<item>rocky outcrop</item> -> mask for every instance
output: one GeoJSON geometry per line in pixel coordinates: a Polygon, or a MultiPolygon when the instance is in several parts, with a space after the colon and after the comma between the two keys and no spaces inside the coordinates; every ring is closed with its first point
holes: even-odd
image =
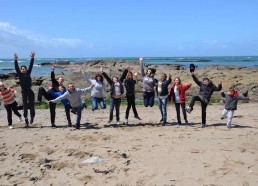
{"type": "MultiPolygon", "coordinates": [[[[201,80],[205,77],[209,78],[217,85],[221,80],[223,83],[223,88],[226,92],[229,86],[233,86],[242,94],[248,91],[248,96],[253,97],[254,101],[258,102],[258,68],[247,68],[236,66],[220,66],[217,65],[213,66],[207,66],[203,68],[197,67],[195,71],[196,76],[201,80]]],[[[111,60],[94,60],[86,63],[74,64],[66,64],[60,63],[56,65],[63,70],[69,70],[74,73],[67,75],[63,75],[62,73],[56,74],[56,78],[63,76],[65,80],[65,86],[70,82],[74,82],[76,87],[81,88],[86,87],[91,85],[84,80],[80,71],[83,67],[92,79],[98,73],[100,73],[100,67],[103,67],[104,71],[111,77],[120,77],[124,69],[129,65],[133,72],[138,72],[138,76],[139,82],[136,87],[136,99],[142,99],[142,83],[139,65],[139,63],[135,61],[111,60]]],[[[168,65],[146,64],[145,67],[145,71],[149,68],[156,68],[156,77],[158,80],[163,73],[170,74],[172,75],[172,80],[176,77],[180,77],[183,83],[192,83],[192,87],[186,92],[187,100],[190,101],[191,96],[198,95],[199,87],[193,82],[192,78],[188,69],[181,65],[168,65]]],[[[13,74],[1,75],[0,78],[7,84],[17,90],[17,100],[20,101],[21,99],[19,83],[19,79],[15,79],[15,73],[11,73],[13,74]]],[[[47,89],[50,84],[51,86],[51,81],[50,77],[33,77],[33,89],[36,96],[38,91],[39,86],[43,86],[47,89]]],[[[219,103],[223,100],[219,92],[215,92],[212,97],[212,102],[217,102],[219,103]]],[[[110,88],[107,82],[106,92],[107,90],[106,97],[110,97],[108,92],[110,88]]],[[[89,98],[91,94],[87,93],[83,98],[89,98]]]]}

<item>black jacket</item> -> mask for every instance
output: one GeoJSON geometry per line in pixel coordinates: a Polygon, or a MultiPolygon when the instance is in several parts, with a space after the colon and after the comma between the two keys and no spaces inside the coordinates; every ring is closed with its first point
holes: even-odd
{"type": "Polygon", "coordinates": [[[20,85],[22,90],[26,90],[31,89],[32,85],[31,73],[33,66],[34,62],[34,58],[31,58],[30,64],[26,74],[22,74],[19,67],[18,62],[19,61],[15,60],[15,68],[16,72],[19,77],[20,81],[20,85]]]}
{"type": "MultiPolygon", "coordinates": [[[[111,86],[110,90],[110,94],[113,95],[115,92],[115,88],[114,83],[108,75],[104,72],[102,74],[107,81],[110,85],[111,86]]],[[[119,79],[118,81],[120,85],[121,90],[121,94],[125,93],[124,92],[124,89],[122,83],[124,80],[128,72],[128,71],[126,68],[123,73],[119,79]]]]}
{"type": "Polygon", "coordinates": [[[204,86],[203,82],[198,80],[194,74],[192,74],[192,77],[195,82],[199,87],[200,85],[199,95],[204,98],[207,102],[209,102],[212,94],[213,94],[214,91],[220,91],[222,88],[222,84],[219,84],[218,87],[214,85],[212,81],[210,79],[207,87],[205,84],[204,86]]]}

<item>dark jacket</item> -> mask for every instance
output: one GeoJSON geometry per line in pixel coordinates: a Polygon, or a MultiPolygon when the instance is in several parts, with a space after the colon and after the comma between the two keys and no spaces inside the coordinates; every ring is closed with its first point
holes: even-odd
{"type": "Polygon", "coordinates": [[[207,86],[203,84],[203,82],[198,80],[194,74],[192,74],[192,77],[195,82],[199,87],[200,85],[200,88],[199,95],[204,98],[206,102],[209,102],[212,94],[213,94],[214,91],[220,91],[222,88],[222,84],[219,84],[218,87],[214,85],[212,81],[210,79],[208,84],[207,86]]]}
{"type": "Polygon", "coordinates": [[[19,67],[18,62],[19,61],[15,60],[15,68],[16,72],[19,77],[20,81],[20,85],[22,90],[26,90],[31,89],[32,85],[31,73],[33,66],[34,62],[34,58],[31,58],[30,64],[26,74],[22,74],[19,67]]]}
{"type": "MultiPolygon", "coordinates": [[[[171,82],[171,78],[167,79],[169,80],[164,80],[162,83],[161,92],[156,94],[159,96],[167,96],[169,92],[168,91],[168,87],[171,82]]],[[[157,84],[157,88],[158,90],[159,83],[162,81],[158,81],[157,84]]]]}
{"type": "MultiPolygon", "coordinates": [[[[114,93],[115,95],[115,88],[114,83],[108,75],[104,72],[102,74],[104,78],[105,78],[110,85],[111,86],[110,91],[110,92],[111,97],[114,93]]],[[[128,71],[126,68],[123,73],[119,79],[118,81],[120,85],[121,93],[122,94],[124,93],[124,89],[122,83],[124,80],[128,72],[128,71]]]]}
{"type": "Polygon", "coordinates": [[[233,96],[228,96],[230,95],[223,93],[225,92],[221,92],[222,97],[226,98],[225,103],[225,109],[228,110],[237,110],[237,106],[238,100],[249,100],[249,98],[248,97],[240,96],[239,96],[237,91],[234,91],[234,92],[233,96]]]}
{"type": "Polygon", "coordinates": [[[124,83],[126,90],[126,94],[130,94],[131,95],[135,93],[135,88],[136,80],[132,79],[126,79],[124,83]]]}

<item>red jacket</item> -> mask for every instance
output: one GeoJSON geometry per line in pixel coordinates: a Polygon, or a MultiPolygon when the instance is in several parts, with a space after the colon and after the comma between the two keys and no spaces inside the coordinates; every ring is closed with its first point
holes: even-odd
{"type": "MultiPolygon", "coordinates": [[[[183,103],[185,103],[186,99],[185,93],[191,86],[191,84],[181,84],[181,87],[179,91],[180,98],[180,102],[183,103]]],[[[175,95],[174,93],[175,83],[173,83],[169,94],[168,97],[168,98],[170,101],[172,97],[174,102],[175,102],[175,95]]]]}

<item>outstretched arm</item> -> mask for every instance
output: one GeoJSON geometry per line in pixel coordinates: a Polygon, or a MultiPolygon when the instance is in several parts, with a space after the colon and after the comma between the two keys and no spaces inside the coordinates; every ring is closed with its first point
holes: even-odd
{"type": "Polygon", "coordinates": [[[21,73],[18,63],[18,56],[15,52],[14,54],[14,58],[15,68],[17,74],[21,74],[21,73]]]}
{"type": "Polygon", "coordinates": [[[250,100],[253,99],[248,97],[242,96],[238,96],[238,100],[250,100]]]}
{"type": "Polygon", "coordinates": [[[62,100],[67,98],[69,93],[70,92],[67,92],[62,95],[53,100],[48,101],[50,102],[56,103],[62,100]]]}
{"type": "Polygon", "coordinates": [[[31,59],[30,64],[28,70],[28,74],[32,74],[31,73],[33,66],[34,62],[35,52],[31,52],[31,56],[30,54],[31,59]]]}

